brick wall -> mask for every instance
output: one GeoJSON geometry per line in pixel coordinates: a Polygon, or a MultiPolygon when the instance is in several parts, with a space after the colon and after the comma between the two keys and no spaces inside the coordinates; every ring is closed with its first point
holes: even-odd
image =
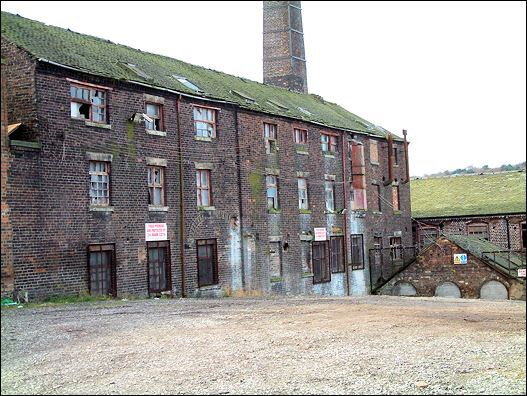
{"type": "MultiPolygon", "coordinates": [[[[487,282],[492,280],[500,282],[507,288],[510,298],[521,298],[521,292],[518,296],[518,282],[499,273],[471,254],[465,251],[444,237],[442,237],[419,255],[416,261],[381,288],[380,294],[391,294],[395,285],[400,282],[408,282],[414,286],[417,292],[416,296],[434,296],[436,287],[442,282],[452,282],[459,287],[462,298],[480,298],[480,288],[487,282]],[[466,253],[468,257],[467,264],[454,264],[453,255],[466,253]],[[511,287],[516,290],[511,292],[511,287]]],[[[523,285],[523,300],[525,297],[525,285],[523,285]]]]}

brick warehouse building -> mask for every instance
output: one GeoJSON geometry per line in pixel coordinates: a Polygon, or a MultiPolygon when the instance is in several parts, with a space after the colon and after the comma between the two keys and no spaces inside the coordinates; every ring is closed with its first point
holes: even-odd
{"type": "Polygon", "coordinates": [[[393,256],[404,257],[405,248],[412,245],[407,141],[307,91],[300,2],[264,2],[264,82],[259,83],[51,26],[2,12],[2,296],[28,295],[30,299],[83,292],[146,296],[164,292],[182,296],[218,296],[230,290],[252,293],[361,295],[368,293],[378,274],[378,263],[370,258],[369,249],[384,247],[393,256]]]}

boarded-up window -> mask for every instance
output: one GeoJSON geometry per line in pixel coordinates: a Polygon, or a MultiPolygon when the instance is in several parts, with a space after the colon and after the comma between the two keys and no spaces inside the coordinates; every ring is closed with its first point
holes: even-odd
{"type": "Polygon", "coordinates": [[[376,183],[373,187],[374,194],[373,201],[374,205],[373,206],[373,211],[381,212],[382,210],[382,205],[381,186],[377,184],[376,183]]]}
{"type": "Polygon", "coordinates": [[[302,271],[303,274],[307,274],[312,273],[311,254],[311,245],[309,241],[301,241],[300,245],[301,249],[301,253],[302,271]]]}
{"type": "Polygon", "coordinates": [[[399,199],[399,186],[392,186],[393,207],[394,212],[395,211],[399,211],[400,210],[399,199]]]}
{"type": "Polygon", "coordinates": [[[218,274],[217,251],[217,243],[215,239],[196,240],[197,250],[198,272],[198,283],[199,287],[218,284],[218,274]]]}
{"type": "Polygon", "coordinates": [[[148,269],[149,291],[152,293],[170,290],[170,258],[169,241],[155,241],[153,242],[147,242],[148,258],[148,269]]]}
{"type": "Polygon", "coordinates": [[[468,225],[468,234],[470,235],[474,235],[484,239],[488,240],[488,224],[484,223],[471,223],[469,224],[468,225]]]}
{"type": "Polygon", "coordinates": [[[378,164],[379,163],[378,152],[378,142],[375,140],[370,140],[370,162],[378,164]]]}
{"type": "Polygon", "coordinates": [[[374,256],[375,263],[369,263],[372,264],[376,266],[378,266],[382,264],[382,256],[383,258],[382,251],[383,245],[382,241],[382,237],[374,237],[373,240],[374,256]]]}
{"type": "Polygon", "coordinates": [[[269,245],[268,258],[269,256],[269,274],[270,278],[282,277],[281,259],[280,254],[280,242],[270,242],[269,245]]]}
{"type": "Polygon", "coordinates": [[[352,270],[364,269],[363,241],[363,234],[355,234],[350,236],[351,248],[351,260],[352,270]]]}
{"type": "Polygon", "coordinates": [[[105,245],[92,245],[88,246],[88,265],[90,282],[89,284],[90,295],[115,295],[116,291],[115,283],[114,246],[113,244],[107,244],[105,245]]]}
{"type": "Polygon", "coordinates": [[[330,240],[331,264],[331,269],[333,273],[345,272],[344,242],[344,237],[340,236],[335,237],[331,237],[330,240]]]}
{"type": "Polygon", "coordinates": [[[335,211],[335,203],[334,196],[335,198],[334,185],[334,181],[332,180],[326,180],[325,183],[325,194],[326,210],[331,212],[335,211]]]}
{"type": "Polygon", "coordinates": [[[352,209],[367,209],[365,171],[363,147],[364,146],[351,141],[351,151],[352,187],[353,187],[352,194],[352,209]]]}
{"type": "Polygon", "coordinates": [[[318,241],[312,243],[312,249],[313,277],[313,283],[319,283],[328,282],[331,280],[331,276],[329,263],[328,248],[328,241],[318,241]]]}
{"type": "Polygon", "coordinates": [[[435,227],[430,227],[432,226],[428,227],[420,227],[418,230],[418,236],[419,246],[421,250],[422,250],[431,244],[437,239],[439,235],[439,230],[435,227]]]}

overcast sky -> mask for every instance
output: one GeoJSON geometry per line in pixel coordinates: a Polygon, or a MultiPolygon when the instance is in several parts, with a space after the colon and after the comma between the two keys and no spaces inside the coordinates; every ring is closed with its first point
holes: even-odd
{"type": "MultiPolygon", "coordinates": [[[[411,176],[417,176],[469,166],[515,164],[526,160],[526,2],[321,2],[303,1],[302,8],[309,92],[318,94],[356,114],[401,136],[402,128],[408,131],[411,176]]],[[[1,9],[52,25],[99,37],[146,51],[262,82],[262,2],[61,2],[1,1],[1,9]]]]}

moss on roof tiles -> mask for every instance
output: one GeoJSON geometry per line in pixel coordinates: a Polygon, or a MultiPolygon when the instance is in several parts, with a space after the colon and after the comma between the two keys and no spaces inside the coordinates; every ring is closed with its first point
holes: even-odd
{"type": "Polygon", "coordinates": [[[503,214],[508,213],[521,213],[526,211],[526,171],[516,172],[502,172],[494,174],[450,176],[442,177],[423,178],[411,180],[411,200],[412,216],[416,218],[503,214]]]}
{"type": "MultiPolygon", "coordinates": [[[[166,88],[193,95],[234,102],[244,108],[318,123],[331,127],[349,129],[382,137],[386,137],[386,131],[344,109],[336,104],[324,100],[318,95],[297,93],[289,90],[264,84],[191,64],[171,58],[146,52],[89,35],[80,34],[66,29],[56,27],[8,13],[2,11],[2,34],[10,40],[37,58],[42,58],[92,74],[111,78],[137,81],[145,83],[137,74],[120,66],[124,63],[131,63],[153,79],[148,81],[149,85],[166,88]],[[197,93],[176,80],[173,75],[183,76],[205,92],[197,93]],[[236,91],[247,93],[256,102],[250,103],[238,95],[231,93],[236,91]],[[273,100],[287,107],[288,111],[281,110],[266,101],[273,100]],[[299,107],[308,110],[313,116],[300,112],[299,107]],[[375,126],[371,130],[360,122],[375,126]]],[[[401,140],[398,136],[394,135],[394,139],[401,140]]]]}

